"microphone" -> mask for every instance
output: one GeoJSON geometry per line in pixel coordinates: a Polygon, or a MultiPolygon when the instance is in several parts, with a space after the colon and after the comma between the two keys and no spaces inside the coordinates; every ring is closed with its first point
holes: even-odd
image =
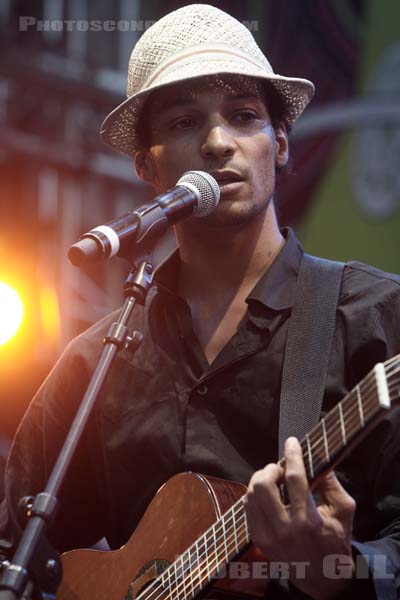
{"type": "Polygon", "coordinates": [[[68,252],[68,259],[74,266],[82,266],[88,263],[95,263],[103,259],[110,258],[117,255],[129,258],[137,251],[141,251],[153,245],[169,226],[192,215],[200,218],[208,215],[217,207],[220,196],[220,191],[217,181],[209,174],[202,171],[189,171],[182,175],[175,187],[157,197],[152,201],[105,224],[99,226],[84,234],[78,242],[71,246],[68,252]]]}

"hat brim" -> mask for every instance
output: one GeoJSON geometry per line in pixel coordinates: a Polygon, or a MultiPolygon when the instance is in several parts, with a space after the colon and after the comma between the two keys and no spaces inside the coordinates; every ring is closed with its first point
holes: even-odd
{"type": "Polygon", "coordinates": [[[287,125],[291,126],[300,116],[314,95],[314,84],[307,79],[287,77],[272,73],[267,73],[261,66],[245,64],[245,67],[236,60],[225,59],[217,59],[212,63],[205,61],[191,62],[189,67],[185,62],[179,62],[162,74],[155,82],[129,97],[112,111],[103,122],[100,133],[102,141],[112,149],[124,154],[131,155],[140,148],[137,131],[140,115],[146,101],[152,92],[161,88],[211,75],[237,75],[253,77],[268,81],[274,86],[282,101],[284,112],[283,117],[287,125]]]}

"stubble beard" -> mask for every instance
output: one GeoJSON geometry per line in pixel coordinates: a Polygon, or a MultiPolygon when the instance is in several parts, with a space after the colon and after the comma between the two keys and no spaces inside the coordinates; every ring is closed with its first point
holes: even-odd
{"type": "Polygon", "coordinates": [[[208,227],[212,229],[233,228],[241,228],[251,223],[260,216],[265,214],[273,198],[272,194],[268,199],[263,202],[258,203],[254,201],[242,201],[238,199],[221,198],[219,206],[207,217],[199,218],[192,217],[190,220],[193,225],[197,225],[201,227],[208,227]]]}

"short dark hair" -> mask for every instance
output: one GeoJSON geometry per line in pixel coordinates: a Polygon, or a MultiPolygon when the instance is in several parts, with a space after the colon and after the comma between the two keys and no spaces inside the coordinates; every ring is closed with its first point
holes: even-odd
{"type": "Polygon", "coordinates": [[[149,148],[150,144],[150,140],[151,134],[150,135],[149,112],[150,103],[149,101],[151,94],[145,103],[140,113],[138,121],[137,131],[136,131],[138,143],[140,150],[144,150],[149,148]]]}
{"type": "Polygon", "coordinates": [[[267,108],[274,130],[284,122],[287,132],[289,134],[291,126],[286,122],[284,115],[285,115],[285,107],[282,98],[278,92],[273,84],[267,80],[263,81],[263,85],[265,92],[265,100],[267,108]]]}

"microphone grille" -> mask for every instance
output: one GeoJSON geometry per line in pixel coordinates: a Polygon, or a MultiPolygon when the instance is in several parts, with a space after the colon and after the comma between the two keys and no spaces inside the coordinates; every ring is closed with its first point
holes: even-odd
{"type": "Polygon", "coordinates": [[[182,185],[189,184],[195,187],[198,195],[198,205],[194,214],[195,217],[204,217],[211,213],[218,205],[220,197],[220,189],[216,180],[209,173],[201,171],[189,171],[184,173],[177,183],[177,185],[182,185]]]}

